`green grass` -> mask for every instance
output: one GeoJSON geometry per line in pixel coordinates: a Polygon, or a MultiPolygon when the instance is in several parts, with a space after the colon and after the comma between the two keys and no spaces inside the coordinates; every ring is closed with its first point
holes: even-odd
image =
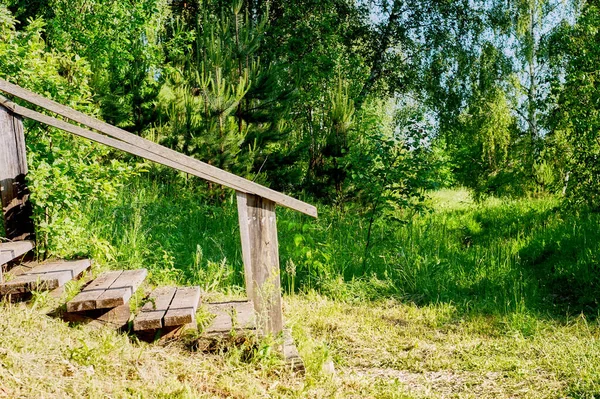
{"type": "Polygon", "coordinates": [[[97,330],[84,326],[74,327],[44,314],[56,305],[36,302],[27,307],[0,303],[0,397],[15,398],[266,398],[533,398],[597,398],[600,391],[600,326],[580,316],[563,322],[537,319],[528,320],[532,330],[526,335],[513,327],[513,316],[463,315],[454,305],[444,304],[419,306],[388,299],[362,303],[351,303],[336,301],[313,292],[285,297],[285,316],[307,367],[306,376],[294,374],[269,353],[268,341],[254,349],[234,348],[222,353],[208,354],[192,352],[178,341],[165,346],[139,342],[133,337],[107,330],[97,330]]]}
{"type": "MultiPolygon", "coordinates": [[[[557,198],[507,200],[491,199],[476,205],[465,190],[448,190],[431,193],[426,214],[415,216],[403,223],[387,219],[375,221],[367,262],[363,261],[368,219],[357,209],[340,210],[320,205],[320,218],[315,220],[284,208],[278,208],[278,224],[283,287],[288,292],[304,292],[315,290],[338,300],[358,301],[392,297],[421,304],[448,303],[467,313],[500,314],[520,313],[556,317],[585,313],[587,317],[597,317],[600,286],[600,214],[570,213],[562,209],[557,198]]],[[[125,188],[116,202],[105,204],[92,201],[81,213],[81,224],[86,226],[83,233],[65,237],[59,255],[90,254],[105,268],[149,268],[152,283],[199,284],[207,290],[219,290],[232,294],[243,294],[243,274],[236,205],[233,196],[226,196],[224,205],[214,206],[205,198],[179,186],[160,185],[142,180],[135,185],[125,188]]]]}
{"type": "MultiPolygon", "coordinates": [[[[65,323],[43,315],[54,306],[51,299],[41,294],[27,307],[1,304],[0,313],[0,397],[210,397],[471,398],[600,398],[600,328],[598,321],[600,214],[567,212],[556,198],[508,200],[491,199],[477,205],[463,189],[432,192],[428,204],[430,211],[404,223],[378,219],[373,229],[373,244],[364,269],[363,258],[368,219],[357,209],[337,209],[321,206],[318,221],[278,207],[278,222],[285,316],[307,366],[306,378],[292,373],[270,354],[268,341],[249,353],[241,349],[211,355],[192,353],[182,344],[164,346],[139,343],[135,338],[104,331],[68,327],[65,323]]],[[[63,236],[55,255],[91,255],[98,261],[96,269],[148,267],[152,284],[196,284],[228,296],[243,296],[243,277],[236,207],[231,196],[220,207],[180,186],[159,185],[143,179],[125,189],[114,203],[89,202],[85,208],[71,214],[71,222],[84,226],[75,234],[63,236]]]]}

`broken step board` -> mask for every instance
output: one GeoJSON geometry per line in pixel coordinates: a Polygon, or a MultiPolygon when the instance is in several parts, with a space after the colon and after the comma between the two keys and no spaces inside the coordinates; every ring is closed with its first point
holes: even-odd
{"type": "Polygon", "coordinates": [[[40,291],[53,290],[62,286],[68,281],[79,278],[85,271],[90,269],[92,262],[88,259],[74,261],[66,261],[52,262],[41,264],[28,264],[29,269],[23,271],[23,273],[4,283],[0,284],[0,295],[14,295],[28,293],[32,291],[40,291]]]}
{"type": "Polygon", "coordinates": [[[296,372],[303,373],[305,372],[305,366],[303,361],[299,354],[298,350],[296,346],[290,330],[286,328],[283,332],[283,355],[287,365],[291,368],[291,370],[296,372]]]}
{"type": "Polygon", "coordinates": [[[19,258],[26,254],[34,248],[34,243],[31,241],[16,241],[14,242],[10,242],[0,243],[0,266],[19,258]]]}
{"type": "Polygon", "coordinates": [[[214,316],[210,323],[192,345],[194,349],[203,352],[216,352],[225,347],[243,345],[249,341],[253,342],[257,336],[256,331],[256,319],[254,307],[251,301],[243,300],[245,301],[233,301],[207,304],[207,311],[214,316]]]}
{"type": "Polygon", "coordinates": [[[256,329],[256,320],[254,306],[252,301],[229,301],[231,302],[212,303],[208,304],[208,312],[214,315],[215,317],[209,326],[204,330],[204,334],[213,337],[220,336],[225,337],[229,335],[234,331],[238,332],[254,332],[256,329]]]}
{"type": "Polygon", "coordinates": [[[200,299],[201,292],[200,287],[160,287],[154,290],[148,298],[148,302],[143,306],[140,312],[134,320],[133,325],[134,331],[150,331],[183,326],[191,324],[195,324],[195,317],[200,299]]]}
{"type": "Polygon", "coordinates": [[[79,312],[103,309],[115,308],[127,304],[132,295],[139,287],[145,279],[147,275],[147,269],[137,269],[139,270],[117,271],[113,271],[102,274],[83,289],[80,293],[67,303],[67,312],[79,312]]]}

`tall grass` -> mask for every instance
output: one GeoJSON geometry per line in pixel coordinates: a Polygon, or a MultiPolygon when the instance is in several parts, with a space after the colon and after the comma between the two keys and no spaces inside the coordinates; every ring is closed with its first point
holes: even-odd
{"type": "MultiPolygon", "coordinates": [[[[430,212],[415,216],[405,223],[379,219],[374,225],[369,260],[363,261],[368,219],[355,209],[343,211],[320,205],[320,218],[316,220],[278,207],[278,224],[283,287],[288,292],[316,290],[339,300],[367,300],[393,296],[418,303],[450,303],[462,310],[489,313],[529,313],[560,315],[583,312],[595,316],[598,310],[600,242],[599,215],[587,213],[569,213],[561,209],[559,200],[555,198],[504,200],[491,199],[479,205],[473,202],[466,191],[448,190],[431,193],[429,203],[430,212]]],[[[217,206],[193,191],[142,179],[121,193],[116,203],[102,204],[91,200],[84,212],[89,236],[85,240],[92,255],[107,267],[149,268],[154,284],[198,284],[206,289],[243,293],[243,270],[235,198],[227,195],[225,202],[217,206]]]]}

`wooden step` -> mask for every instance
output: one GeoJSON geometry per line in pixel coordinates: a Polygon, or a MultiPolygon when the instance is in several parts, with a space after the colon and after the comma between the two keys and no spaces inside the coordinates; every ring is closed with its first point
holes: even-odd
{"type": "Polygon", "coordinates": [[[214,303],[208,304],[208,311],[215,316],[211,324],[204,330],[204,334],[211,336],[220,335],[224,336],[234,331],[240,332],[243,331],[247,332],[256,330],[256,320],[254,306],[251,301],[229,301],[231,302],[214,303]]]}
{"type": "Polygon", "coordinates": [[[256,343],[257,336],[255,310],[252,301],[233,301],[208,304],[207,308],[208,312],[215,316],[208,327],[205,328],[200,336],[192,343],[192,347],[196,350],[203,352],[217,352],[226,347],[244,345],[249,343],[256,343]]]}
{"type": "Polygon", "coordinates": [[[100,309],[114,308],[126,304],[145,279],[147,275],[147,269],[137,269],[139,270],[121,271],[112,271],[103,274],[93,281],[80,292],[77,296],[67,303],[67,312],[79,312],[100,309]]]}
{"type": "Polygon", "coordinates": [[[159,287],[152,292],[147,301],[133,322],[134,331],[142,331],[155,330],[172,327],[177,327],[195,323],[195,316],[200,300],[201,291],[199,287],[159,287]]]}
{"type": "Polygon", "coordinates": [[[28,264],[27,267],[31,267],[12,279],[0,285],[0,295],[7,295],[22,294],[33,291],[48,290],[53,290],[64,285],[68,281],[75,279],[82,275],[85,271],[90,269],[92,262],[88,259],[74,261],[63,261],[40,264],[28,264]]]}
{"type": "Polygon", "coordinates": [[[159,287],[150,294],[148,301],[142,308],[140,312],[136,317],[133,324],[134,331],[155,330],[163,328],[163,318],[171,303],[177,289],[176,287],[159,287]]]}
{"type": "Polygon", "coordinates": [[[17,241],[13,242],[0,243],[0,266],[5,264],[22,256],[34,248],[34,243],[31,241],[17,241]]]}

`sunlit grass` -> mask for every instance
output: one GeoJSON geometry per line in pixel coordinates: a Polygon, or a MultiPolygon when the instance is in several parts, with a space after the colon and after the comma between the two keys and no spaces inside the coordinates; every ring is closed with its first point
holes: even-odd
{"type": "MultiPolygon", "coordinates": [[[[429,211],[403,221],[377,220],[369,258],[363,260],[367,221],[358,208],[342,210],[321,206],[318,221],[278,207],[278,226],[286,318],[307,367],[306,378],[292,374],[271,357],[267,342],[251,357],[237,349],[215,355],[192,354],[183,346],[146,345],[119,334],[70,327],[44,316],[50,300],[41,294],[28,308],[5,304],[0,307],[0,393],[15,397],[207,397],[504,398],[594,398],[600,391],[600,374],[598,310],[600,235],[598,214],[565,212],[556,198],[508,200],[490,199],[478,204],[462,189],[430,193],[429,211]]],[[[74,253],[87,253],[97,261],[95,271],[113,268],[149,268],[151,284],[196,284],[228,296],[243,297],[244,286],[236,206],[231,196],[220,206],[210,205],[210,200],[186,190],[142,180],[123,191],[115,203],[92,202],[75,217],[87,233],[64,239],[63,247],[74,253]]]]}
{"type": "Polygon", "coordinates": [[[306,365],[306,375],[295,374],[280,363],[268,341],[253,349],[230,347],[228,351],[212,354],[192,352],[181,342],[173,342],[168,345],[146,344],[124,334],[85,326],[74,327],[44,314],[53,306],[39,302],[28,307],[0,303],[0,397],[121,398],[447,398],[592,398],[600,391],[600,327],[581,316],[559,321],[511,316],[464,315],[455,305],[442,303],[419,306],[388,299],[371,302],[353,303],[339,301],[311,292],[303,295],[285,296],[285,316],[306,365]]]}
{"type": "MultiPolygon", "coordinates": [[[[465,312],[475,311],[489,314],[530,313],[562,317],[583,312],[592,316],[597,315],[597,293],[600,287],[600,276],[595,271],[600,263],[600,215],[585,213],[566,213],[557,198],[507,200],[489,199],[480,204],[473,202],[466,190],[445,190],[431,193],[426,213],[407,218],[402,222],[385,219],[377,220],[373,228],[371,248],[366,263],[363,258],[368,222],[358,209],[341,210],[320,205],[320,218],[315,220],[284,208],[278,207],[278,224],[283,288],[288,292],[305,292],[313,289],[338,300],[358,301],[392,297],[417,303],[451,303],[465,312]]],[[[179,187],[141,181],[123,191],[116,204],[91,203],[84,213],[90,238],[76,237],[74,246],[83,239],[91,253],[104,268],[149,268],[153,284],[198,284],[205,288],[235,294],[243,293],[244,281],[236,206],[233,196],[226,195],[224,205],[212,206],[207,199],[179,187]]]]}

